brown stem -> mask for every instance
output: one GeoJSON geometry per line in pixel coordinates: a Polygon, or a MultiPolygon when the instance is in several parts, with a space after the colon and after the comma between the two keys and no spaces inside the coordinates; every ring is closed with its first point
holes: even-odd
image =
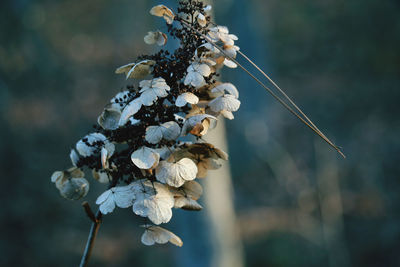
{"type": "MultiPolygon", "coordinates": [[[[84,252],[79,266],[82,267],[86,267],[88,264],[91,254],[98,231],[100,227],[102,215],[102,214],[99,209],[96,214],[95,221],[92,223],[88,238],[84,252]]],[[[86,206],[85,209],[86,211],[86,206]]]]}

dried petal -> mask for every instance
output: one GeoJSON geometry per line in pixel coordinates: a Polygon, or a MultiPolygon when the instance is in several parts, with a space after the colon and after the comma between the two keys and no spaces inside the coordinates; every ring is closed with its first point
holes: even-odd
{"type": "Polygon", "coordinates": [[[172,24],[173,21],[175,16],[171,9],[163,5],[156,5],[158,6],[154,6],[150,11],[150,15],[151,14],[155,16],[162,17],[166,20],[167,24],[172,24]]]}
{"type": "Polygon", "coordinates": [[[177,246],[181,247],[183,244],[182,240],[177,236],[173,233],[161,227],[152,225],[143,225],[144,228],[145,226],[145,230],[141,238],[141,242],[145,245],[150,246],[156,244],[154,243],[163,244],[169,242],[177,246]]]}
{"type": "Polygon", "coordinates": [[[70,179],[69,179],[63,183],[60,189],[60,194],[65,198],[71,200],[78,200],[86,196],[89,190],[89,184],[87,180],[83,178],[72,178],[70,179]]]}
{"type": "Polygon", "coordinates": [[[178,96],[175,102],[175,105],[178,107],[182,107],[186,105],[187,103],[192,104],[196,104],[199,102],[199,98],[194,94],[189,92],[187,92],[178,96]]]}
{"type": "Polygon", "coordinates": [[[158,143],[163,139],[171,141],[171,140],[175,140],[180,136],[181,130],[181,129],[177,123],[173,121],[169,121],[158,126],[151,126],[147,127],[146,131],[146,135],[145,137],[146,141],[153,144],[157,144],[158,143]]]}
{"type": "Polygon", "coordinates": [[[134,191],[132,190],[132,186],[128,185],[129,186],[114,187],[106,191],[102,194],[100,195],[96,201],[96,205],[97,204],[101,206],[99,208],[102,214],[106,214],[111,212],[115,209],[115,205],[121,208],[126,208],[131,206],[132,205],[135,198],[134,191]]]}
{"type": "Polygon", "coordinates": [[[240,102],[235,96],[231,95],[224,95],[219,97],[218,97],[213,100],[209,102],[208,106],[210,107],[212,111],[217,112],[224,110],[232,112],[232,111],[236,111],[238,110],[240,106],[240,102]]]}
{"type": "Polygon", "coordinates": [[[150,45],[155,44],[162,46],[166,44],[168,39],[166,34],[163,33],[159,31],[153,32],[154,31],[150,31],[144,38],[145,43],[150,45]]]}
{"type": "Polygon", "coordinates": [[[144,217],[148,217],[154,224],[158,224],[165,223],[169,222],[172,216],[172,210],[171,210],[174,205],[174,199],[172,194],[165,185],[163,185],[157,182],[153,183],[147,180],[139,180],[132,185],[136,199],[133,205],[133,212],[138,215],[144,217]]]}
{"type": "Polygon", "coordinates": [[[190,181],[195,179],[197,174],[197,166],[192,160],[187,158],[183,158],[177,162],[172,163],[165,161],[161,161],[159,165],[156,170],[156,177],[158,181],[162,182],[174,187],[179,187],[183,185],[186,181],[190,181]]]}
{"type": "Polygon", "coordinates": [[[144,146],[139,149],[135,151],[131,154],[131,159],[132,161],[138,168],[143,169],[149,169],[153,168],[158,165],[160,155],[152,149],[144,146]]]}

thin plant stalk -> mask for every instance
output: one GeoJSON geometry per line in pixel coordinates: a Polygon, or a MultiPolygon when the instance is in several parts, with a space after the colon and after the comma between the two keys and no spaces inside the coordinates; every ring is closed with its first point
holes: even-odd
{"type": "MultiPolygon", "coordinates": [[[[282,89],[278,86],[254,63],[247,57],[244,58],[247,60],[254,66],[272,82],[284,96],[305,118],[305,119],[296,112],[285,102],[268,87],[257,78],[248,70],[243,66],[235,59],[225,53],[225,51],[206,36],[194,28],[188,23],[182,19],[178,19],[184,26],[189,28],[202,37],[208,42],[218,49],[223,55],[231,60],[236,64],[266,90],[280,103],[290,112],[295,116],[320,137],[340,154],[343,158],[347,158],[346,157],[341,150],[341,149],[328,139],[311,121],[291,99],[284,93],[282,89]]],[[[244,54],[239,51],[241,55],[245,56],[244,54]]]]}
{"type": "Polygon", "coordinates": [[[80,263],[79,267],[86,267],[88,264],[94,245],[95,240],[101,224],[101,220],[102,214],[99,209],[96,214],[96,220],[92,222],[91,228],[89,234],[85,249],[80,263]]]}

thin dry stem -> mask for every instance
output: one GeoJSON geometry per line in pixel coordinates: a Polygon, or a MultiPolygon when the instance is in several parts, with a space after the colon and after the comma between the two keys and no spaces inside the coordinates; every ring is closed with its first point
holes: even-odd
{"type": "MultiPolygon", "coordinates": [[[[82,267],[86,267],[88,264],[93,248],[96,237],[101,224],[102,213],[101,213],[99,209],[96,214],[95,219],[92,224],[91,227],[86,245],[81,261],[79,266],[82,267]]],[[[86,206],[85,209],[86,211],[86,206]]]]}
{"type": "Polygon", "coordinates": [[[329,145],[333,148],[344,158],[346,157],[338,146],[337,146],[328,139],[301,110],[287,95],[278,85],[274,82],[254,63],[246,56],[240,52],[240,54],[244,56],[246,60],[247,60],[269,79],[273,84],[295,108],[297,110],[304,116],[304,118],[296,112],[285,102],[278,96],[269,88],[257,78],[248,70],[243,66],[235,59],[226,54],[225,51],[206,36],[193,27],[188,23],[182,19],[178,19],[183,25],[189,28],[202,37],[208,42],[218,49],[223,55],[231,60],[236,64],[266,90],[280,103],[290,112],[295,116],[303,123],[313,131],[329,145]]]}

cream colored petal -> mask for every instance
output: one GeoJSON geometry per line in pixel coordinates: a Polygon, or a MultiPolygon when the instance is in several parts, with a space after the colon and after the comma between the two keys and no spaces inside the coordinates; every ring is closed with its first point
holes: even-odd
{"type": "Polygon", "coordinates": [[[178,96],[176,100],[175,105],[178,107],[182,107],[186,105],[187,103],[192,104],[196,104],[199,102],[199,98],[194,94],[190,92],[186,92],[178,96]]]}
{"type": "Polygon", "coordinates": [[[124,108],[121,115],[118,124],[119,126],[123,126],[126,124],[130,117],[131,117],[134,115],[141,109],[142,105],[142,101],[138,98],[133,100],[124,108]]]}
{"type": "Polygon", "coordinates": [[[229,83],[223,83],[213,88],[211,91],[213,93],[221,95],[225,94],[225,92],[226,92],[236,97],[237,98],[239,98],[239,93],[237,89],[233,84],[229,83]]]}
{"type": "Polygon", "coordinates": [[[132,208],[135,214],[144,217],[148,217],[154,224],[158,224],[165,223],[169,222],[172,216],[172,208],[174,204],[174,199],[172,194],[165,185],[156,182],[152,183],[149,181],[142,181],[142,180],[136,183],[133,188],[135,195],[136,199],[133,204],[132,208]]]}
{"type": "Polygon", "coordinates": [[[174,208],[180,208],[186,210],[194,211],[198,211],[202,210],[203,207],[195,200],[194,200],[191,198],[183,197],[176,197],[175,200],[174,208]]]}
{"type": "Polygon", "coordinates": [[[182,240],[177,236],[173,233],[161,227],[152,225],[144,225],[145,229],[145,230],[141,238],[141,242],[145,245],[150,246],[156,244],[154,243],[163,244],[169,242],[177,246],[181,247],[183,244],[182,240]]]}
{"type": "Polygon", "coordinates": [[[131,63],[124,65],[116,69],[115,73],[117,74],[121,74],[123,73],[127,74],[131,69],[132,67],[136,65],[136,63],[131,63]]]}
{"type": "Polygon", "coordinates": [[[159,154],[152,149],[144,146],[139,149],[133,152],[131,156],[132,161],[138,168],[143,169],[150,169],[157,165],[158,165],[159,159],[160,158],[159,154]]]}
{"type": "Polygon", "coordinates": [[[211,109],[211,110],[215,112],[219,112],[223,110],[230,111],[230,112],[239,110],[240,105],[240,101],[235,98],[235,96],[231,95],[225,95],[215,98],[214,100],[210,101],[208,105],[211,109]]]}
{"type": "Polygon", "coordinates": [[[186,181],[195,180],[197,173],[197,166],[192,160],[187,158],[184,158],[175,163],[172,163],[165,161],[160,162],[160,163],[156,170],[156,177],[158,181],[162,182],[174,187],[179,187],[183,185],[186,181]]]}
{"type": "Polygon", "coordinates": [[[155,16],[162,17],[165,19],[168,24],[172,24],[173,21],[175,16],[171,9],[163,5],[156,5],[158,6],[154,6],[150,11],[150,15],[151,14],[155,16]]]}
{"type": "Polygon", "coordinates": [[[144,78],[151,73],[151,68],[155,63],[154,61],[150,60],[144,60],[134,65],[127,74],[126,77],[126,79],[130,78],[137,79],[142,79],[144,78]]]}

